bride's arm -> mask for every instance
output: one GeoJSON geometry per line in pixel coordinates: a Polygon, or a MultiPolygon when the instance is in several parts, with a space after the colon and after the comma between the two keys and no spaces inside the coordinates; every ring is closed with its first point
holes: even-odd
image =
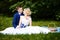
{"type": "Polygon", "coordinates": [[[20,15],[19,26],[18,24],[17,28],[20,28],[21,22],[21,17],[20,15]]]}
{"type": "Polygon", "coordinates": [[[30,25],[28,26],[32,26],[32,19],[30,17],[30,25]]]}
{"type": "Polygon", "coordinates": [[[20,16],[19,24],[19,28],[20,27],[22,19],[22,16],[20,16]]]}

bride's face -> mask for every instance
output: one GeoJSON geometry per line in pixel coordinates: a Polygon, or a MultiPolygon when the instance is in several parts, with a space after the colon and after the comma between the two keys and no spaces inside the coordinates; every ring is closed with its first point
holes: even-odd
{"type": "Polygon", "coordinates": [[[23,13],[25,14],[23,15],[29,16],[31,13],[30,9],[24,9],[23,13]]]}
{"type": "Polygon", "coordinates": [[[23,11],[24,15],[27,15],[28,11],[26,10],[23,11]]]}

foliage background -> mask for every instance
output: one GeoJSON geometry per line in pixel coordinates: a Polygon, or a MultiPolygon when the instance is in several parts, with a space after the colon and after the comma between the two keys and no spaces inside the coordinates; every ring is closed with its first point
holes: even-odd
{"type": "Polygon", "coordinates": [[[60,20],[60,0],[0,0],[0,15],[3,15],[7,16],[12,17],[15,11],[14,12],[15,7],[20,5],[21,6],[24,8],[29,7],[31,9],[32,13],[32,15],[31,15],[33,20],[37,20],[35,19],[39,20],[40,19],[44,19],[48,20],[46,19],[51,20],[60,20]]]}

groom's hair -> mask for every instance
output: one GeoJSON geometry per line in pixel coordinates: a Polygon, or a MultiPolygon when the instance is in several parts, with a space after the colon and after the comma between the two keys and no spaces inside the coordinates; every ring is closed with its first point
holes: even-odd
{"type": "Polygon", "coordinates": [[[16,9],[17,10],[20,8],[22,8],[22,6],[17,6],[16,9]]]}

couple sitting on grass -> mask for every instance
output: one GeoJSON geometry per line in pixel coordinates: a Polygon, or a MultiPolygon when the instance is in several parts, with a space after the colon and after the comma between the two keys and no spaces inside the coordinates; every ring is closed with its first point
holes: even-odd
{"type": "Polygon", "coordinates": [[[31,14],[31,12],[29,8],[25,8],[23,12],[23,10],[22,7],[16,7],[16,8],[18,12],[16,12],[15,16],[14,14],[13,23],[13,27],[16,28],[25,28],[27,26],[31,26],[32,25],[32,21],[30,16],[31,14]]]}
{"type": "Polygon", "coordinates": [[[50,32],[55,32],[57,30],[55,28],[49,27],[50,28],[37,26],[32,26],[32,20],[30,16],[31,14],[31,10],[29,8],[25,8],[23,11],[22,7],[16,7],[17,12],[16,13],[14,16],[13,21],[13,27],[9,27],[2,31],[0,31],[0,33],[7,34],[37,34],[42,33],[46,34],[50,32]]]}
{"type": "MultiPolygon", "coordinates": [[[[29,8],[25,8],[23,12],[23,8],[21,7],[16,7],[17,11],[18,11],[14,16],[13,23],[13,27],[16,28],[24,28],[30,26],[32,26],[32,20],[30,16],[31,14],[31,10],[29,8]]],[[[56,29],[52,27],[49,25],[48,24],[49,29],[53,32],[57,30],[56,29]]],[[[55,25],[54,23],[53,25],[55,25]]]]}

